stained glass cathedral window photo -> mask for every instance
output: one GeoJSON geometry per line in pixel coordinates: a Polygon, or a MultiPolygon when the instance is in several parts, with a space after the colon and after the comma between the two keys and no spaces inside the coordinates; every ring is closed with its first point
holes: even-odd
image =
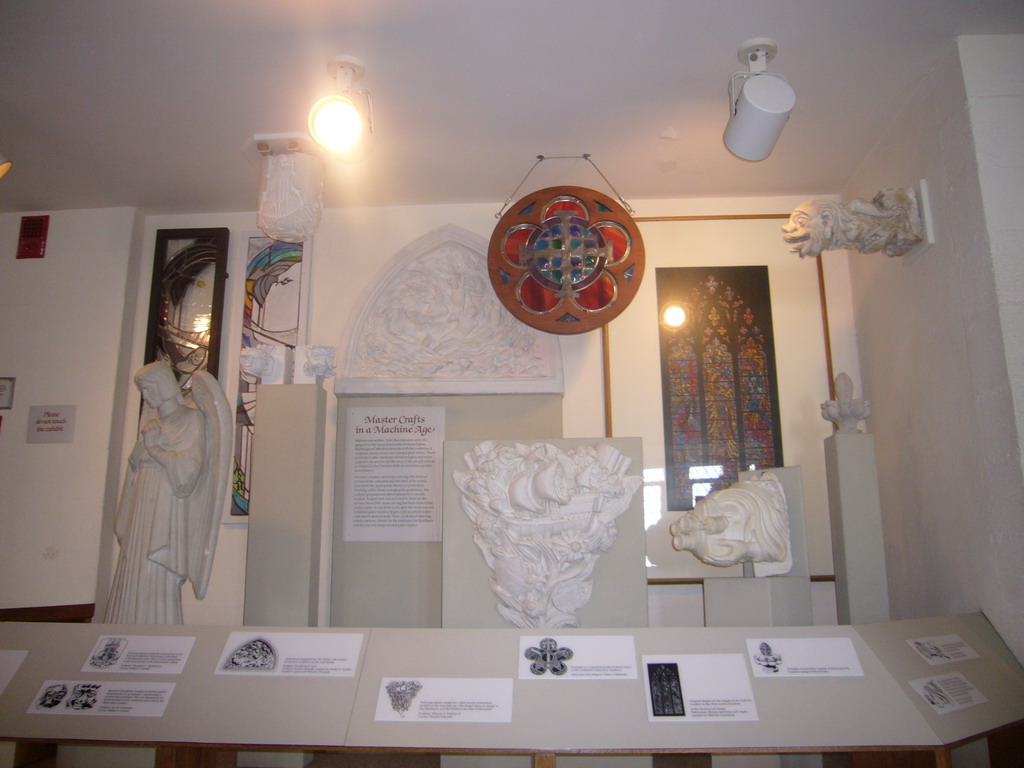
{"type": "Polygon", "coordinates": [[[667,267],[656,269],[657,299],[661,314],[673,308],[678,318],[673,324],[663,319],[659,329],[668,503],[668,510],[691,510],[698,499],[737,481],[739,471],[783,466],[768,270],[767,266],[729,267],[667,267]]]}

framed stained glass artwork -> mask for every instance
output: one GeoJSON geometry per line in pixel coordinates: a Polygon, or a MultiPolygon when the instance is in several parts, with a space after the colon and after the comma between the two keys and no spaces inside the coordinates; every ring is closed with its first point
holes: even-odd
{"type": "Polygon", "coordinates": [[[768,270],[767,266],[664,267],[656,270],[657,302],[662,311],[676,309],[680,312],[677,322],[661,321],[659,327],[668,510],[691,510],[698,498],[736,483],[740,471],[782,466],[782,443],[768,270]]]}
{"type": "MultiPolygon", "coordinates": [[[[308,287],[308,270],[304,270],[305,243],[286,243],[262,236],[250,236],[247,242],[244,301],[242,311],[241,348],[253,348],[263,345],[279,345],[293,349],[305,341],[305,298],[308,287]]],[[[248,515],[251,481],[251,458],[257,406],[257,379],[239,370],[230,515],[235,520],[243,519],[248,515]]]]}
{"type": "Polygon", "coordinates": [[[527,325],[549,333],[576,334],[599,328],[621,313],[631,302],[641,283],[644,270],[644,246],[638,227],[622,205],[606,195],[583,187],[566,186],[547,188],[528,194],[512,205],[496,226],[488,247],[488,267],[491,283],[498,297],[507,310],[527,325]]]}
{"type": "Polygon", "coordinates": [[[164,361],[171,366],[183,388],[187,387],[191,375],[198,370],[204,370],[218,378],[219,357],[229,236],[228,228],[157,230],[145,362],[164,361]]]}

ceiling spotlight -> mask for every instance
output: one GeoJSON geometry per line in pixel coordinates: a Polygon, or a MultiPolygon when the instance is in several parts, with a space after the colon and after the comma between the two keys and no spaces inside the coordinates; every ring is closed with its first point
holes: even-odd
{"type": "Polygon", "coordinates": [[[335,79],[337,92],[322,98],[314,104],[309,113],[308,120],[309,133],[318,144],[335,153],[343,153],[352,148],[366,132],[373,133],[373,114],[371,93],[365,89],[353,90],[353,84],[365,74],[365,65],[357,58],[344,56],[329,60],[327,66],[329,74],[335,79]]]}
{"type": "Polygon", "coordinates": [[[738,51],[740,61],[748,65],[749,71],[734,73],[729,84],[730,118],[724,133],[724,142],[729,151],[742,159],[757,161],[767,158],[773,149],[796,102],[795,93],[784,76],[766,72],[767,62],[774,58],[777,52],[777,43],[767,38],[757,38],[745,42],[738,51]],[[736,79],[741,80],[739,93],[735,93],[736,79]]]}
{"type": "Polygon", "coordinates": [[[0,154],[0,178],[6,175],[8,171],[10,171],[13,165],[13,162],[9,160],[2,154],[0,154]]]}

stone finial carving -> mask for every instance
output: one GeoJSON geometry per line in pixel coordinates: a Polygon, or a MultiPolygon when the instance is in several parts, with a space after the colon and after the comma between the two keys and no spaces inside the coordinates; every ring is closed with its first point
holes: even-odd
{"type": "Polygon", "coordinates": [[[578,611],[589,602],[593,587],[592,575],[600,555],[610,550],[617,536],[615,519],[629,508],[632,498],[642,483],[641,476],[626,474],[631,460],[610,444],[585,445],[565,451],[546,443],[503,445],[490,441],[481,443],[464,456],[470,471],[452,473],[461,495],[462,507],[474,524],[474,539],[492,573],[490,586],[498,599],[497,610],[508,623],[521,628],[579,627],[578,611]]]}
{"type": "Polygon", "coordinates": [[[335,361],[335,355],[336,351],[334,347],[321,345],[309,345],[296,347],[293,381],[297,383],[315,383],[336,374],[335,361]]]}
{"type": "Polygon", "coordinates": [[[239,360],[240,371],[243,375],[264,385],[290,383],[290,370],[291,350],[281,345],[271,345],[261,344],[255,347],[243,347],[240,353],[239,360]]]}
{"type": "Polygon", "coordinates": [[[823,418],[836,424],[840,434],[855,434],[863,432],[857,425],[863,420],[867,419],[871,414],[870,400],[853,398],[853,381],[846,373],[840,373],[835,380],[836,400],[828,400],[820,405],[823,418]]]}
{"type": "Polygon", "coordinates": [[[821,199],[808,200],[798,206],[792,213],[788,224],[782,227],[783,239],[793,247],[791,251],[803,257],[817,257],[823,250],[838,249],[851,249],[866,253],[882,251],[891,256],[902,256],[922,239],[922,224],[916,194],[912,188],[882,189],[870,202],[860,199],[844,202],[821,199]]]}
{"type": "Polygon", "coordinates": [[[408,244],[375,278],[375,285],[363,295],[353,322],[349,322],[339,374],[335,381],[336,392],[354,394],[435,394],[562,393],[563,387],[560,347],[557,338],[525,326],[504,309],[491,287],[487,271],[486,240],[454,225],[447,225],[408,244]]]}
{"type": "Polygon", "coordinates": [[[761,576],[783,574],[793,568],[786,500],[781,483],[774,473],[764,472],[757,477],[740,481],[727,488],[712,493],[698,501],[694,509],[686,512],[670,527],[673,548],[678,551],[689,550],[705,564],[724,567],[746,562],[761,564],[755,574],[761,576]]]}

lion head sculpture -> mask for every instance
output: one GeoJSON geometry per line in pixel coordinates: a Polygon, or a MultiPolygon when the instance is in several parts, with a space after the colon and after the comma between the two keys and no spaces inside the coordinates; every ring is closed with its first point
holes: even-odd
{"type": "Polygon", "coordinates": [[[850,248],[867,254],[882,251],[891,256],[901,256],[920,241],[922,228],[916,196],[912,188],[882,189],[870,202],[860,199],[844,202],[821,199],[808,200],[798,206],[792,213],[788,224],[782,227],[783,239],[793,247],[792,251],[803,257],[810,256],[815,257],[825,250],[850,248]]]}

